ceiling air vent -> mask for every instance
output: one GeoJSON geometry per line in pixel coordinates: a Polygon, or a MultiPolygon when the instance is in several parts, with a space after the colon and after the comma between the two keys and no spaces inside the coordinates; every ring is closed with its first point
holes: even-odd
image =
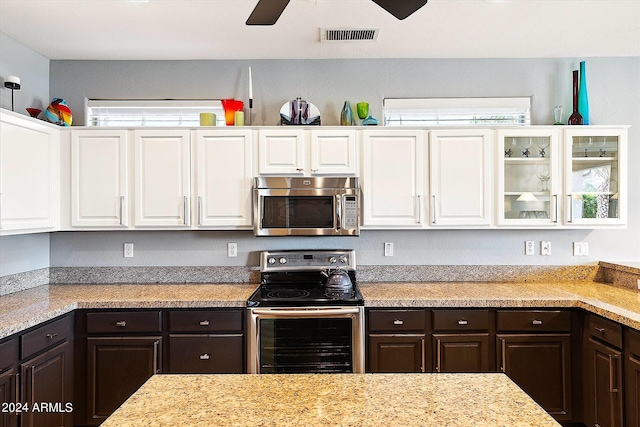
{"type": "Polygon", "coordinates": [[[321,42],[333,42],[356,41],[376,41],[378,37],[380,29],[364,29],[342,28],[321,28],[321,42]]]}

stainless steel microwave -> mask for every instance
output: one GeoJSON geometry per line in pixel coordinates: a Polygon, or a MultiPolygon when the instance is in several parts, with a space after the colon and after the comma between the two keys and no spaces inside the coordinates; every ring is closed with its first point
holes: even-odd
{"type": "Polygon", "coordinates": [[[354,177],[258,177],[254,179],[253,198],[253,218],[254,232],[256,236],[358,236],[360,231],[360,191],[358,178],[354,177]]]}

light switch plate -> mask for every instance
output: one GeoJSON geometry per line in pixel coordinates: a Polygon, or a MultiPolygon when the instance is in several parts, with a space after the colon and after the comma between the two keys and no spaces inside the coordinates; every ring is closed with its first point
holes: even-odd
{"type": "Polygon", "coordinates": [[[541,241],[541,255],[546,256],[550,256],[551,254],[551,242],[549,241],[541,241]]]}
{"type": "Polygon", "coordinates": [[[393,256],[394,252],[394,250],[393,243],[389,242],[385,242],[384,245],[384,255],[385,257],[389,257],[393,256]]]}

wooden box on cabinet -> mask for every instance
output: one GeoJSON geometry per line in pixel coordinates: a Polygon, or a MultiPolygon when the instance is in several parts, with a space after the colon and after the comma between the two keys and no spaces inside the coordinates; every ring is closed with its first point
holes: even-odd
{"type": "Polygon", "coordinates": [[[550,414],[559,420],[572,420],[572,414],[571,323],[571,313],[567,311],[511,310],[498,310],[497,315],[497,332],[496,336],[497,366],[499,370],[505,373],[550,414]]]}
{"type": "Polygon", "coordinates": [[[368,349],[367,354],[368,372],[424,372],[426,364],[426,336],[425,331],[427,323],[425,310],[420,309],[404,310],[379,310],[375,309],[368,311],[367,321],[368,325],[368,349]]]}

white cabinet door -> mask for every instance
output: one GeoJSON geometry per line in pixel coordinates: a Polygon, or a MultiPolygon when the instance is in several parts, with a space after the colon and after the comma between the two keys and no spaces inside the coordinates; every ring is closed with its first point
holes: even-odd
{"type": "Polygon", "coordinates": [[[564,188],[563,201],[564,207],[563,222],[565,226],[575,226],[595,228],[605,226],[626,226],[627,208],[627,128],[586,126],[566,128],[564,135],[564,188]]]}
{"type": "Polygon", "coordinates": [[[310,175],[343,175],[348,176],[357,174],[357,144],[356,131],[352,130],[344,130],[331,129],[327,130],[312,130],[310,143],[311,149],[311,157],[310,162],[311,164],[310,175]]]}
{"type": "Polygon", "coordinates": [[[363,134],[362,190],[363,194],[363,227],[380,228],[389,227],[393,228],[418,227],[422,225],[424,208],[423,191],[425,157],[424,144],[424,130],[365,130],[363,134]]]}
{"type": "Polygon", "coordinates": [[[251,211],[252,205],[252,147],[251,130],[199,130],[195,132],[196,137],[194,161],[196,172],[196,183],[197,211],[196,215],[198,227],[225,227],[230,228],[251,227],[252,223],[251,211]]]}
{"type": "Polygon", "coordinates": [[[0,230],[1,234],[13,234],[22,232],[51,231],[57,227],[59,215],[59,152],[60,130],[51,126],[38,123],[34,119],[23,118],[15,113],[2,112],[0,119],[0,230]]]}
{"type": "Polygon", "coordinates": [[[189,130],[141,130],[134,132],[135,148],[135,226],[144,227],[186,227],[190,225],[190,145],[189,130]]]}
{"type": "Polygon", "coordinates": [[[304,136],[304,131],[291,126],[283,129],[268,129],[259,131],[259,172],[262,176],[264,174],[289,175],[303,175],[306,168],[306,155],[304,136]]]}
{"type": "Polygon", "coordinates": [[[493,131],[483,129],[467,130],[430,131],[430,188],[431,204],[429,224],[433,226],[490,226],[492,221],[493,148],[494,142],[493,131]]]}
{"type": "Polygon", "coordinates": [[[554,227],[558,225],[561,212],[560,204],[562,181],[562,169],[560,143],[560,133],[557,127],[541,128],[524,127],[515,129],[497,130],[497,151],[495,156],[497,164],[497,201],[496,216],[498,225],[519,228],[554,227]]]}
{"type": "Polygon", "coordinates": [[[128,193],[127,130],[118,130],[98,129],[96,130],[80,130],[71,132],[71,226],[76,227],[122,227],[128,224],[127,208],[129,201],[128,193]]]}

